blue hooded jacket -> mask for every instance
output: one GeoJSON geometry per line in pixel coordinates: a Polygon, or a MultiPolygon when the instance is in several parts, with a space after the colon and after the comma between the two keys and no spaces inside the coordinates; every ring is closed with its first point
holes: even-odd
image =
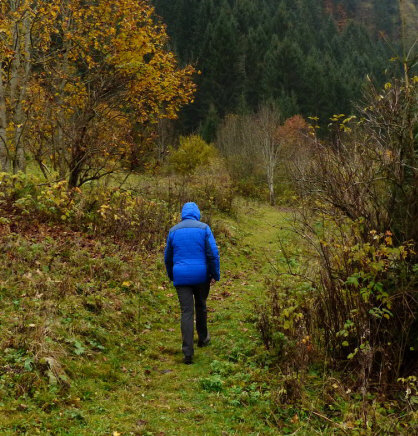
{"type": "Polygon", "coordinates": [[[182,222],[171,228],[167,240],[167,245],[165,251],[165,263],[168,276],[173,282],[174,286],[189,285],[194,285],[207,282],[213,278],[218,282],[220,279],[220,267],[219,254],[215,239],[210,228],[207,224],[200,222],[200,211],[196,203],[190,202],[184,205],[181,213],[182,222]]]}

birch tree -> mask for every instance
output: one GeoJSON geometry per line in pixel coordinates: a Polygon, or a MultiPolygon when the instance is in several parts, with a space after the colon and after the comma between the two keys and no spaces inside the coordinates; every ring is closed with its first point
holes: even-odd
{"type": "Polygon", "coordinates": [[[216,144],[225,158],[230,171],[235,178],[262,177],[267,182],[270,204],[275,205],[275,177],[280,154],[282,141],[281,134],[281,118],[279,110],[275,106],[264,104],[257,113],[245,115],[230,115],[225,118],[218,131],[216,144]]]}
{"type": "Polygon", "coordinates": [[[276,107],[264,104],[256,114],[252,116],[252,131],[250,137],[253,144],[253,149],[257,151],[261,156],[266,175],[269,193],[269,198],[271,206],[275,204],[275,174],[279,158],[281,143],[279,132],[281,119],[280,113],[276,107]]]}

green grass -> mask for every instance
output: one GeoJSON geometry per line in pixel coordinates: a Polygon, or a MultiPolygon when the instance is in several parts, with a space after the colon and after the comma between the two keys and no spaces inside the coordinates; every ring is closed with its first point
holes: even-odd
{"type": "MultiPolygon", "coordinates": [[[[236,219],[218,215],[217,226],[228,231],[218,237],[221,255],[222,280],[212,288],[208,303],[211,346],[195,351],[195,363],[189,366],[182,363],[179,307],[175,290],[165,276],[161,249],[157,253],[139,252],[133,247],[104,238],[95,240],[61,226],[36,225],[32,228],[17,225],[15,230],[0,226],[0,305],[0,435],[26,435],[193,435],[346,434],[349,428],[361,429],[361,423],[354,422],[362,403],[331,387],[325,398],[321,397],[336,380],[323,378],[320,368],[311,368],[304,381],[302,400],[277,401],[277,397],[290,376],[271,364],[271,357],[261,343],[255,324],[257,318],[254,306],[265,299],[265,278],[273,275],[276,268],[282,268],[279,239],[297,252],[299,243],[288,229],[289,213],[263,205],[240,202],[236,219]]],[[[378,413],[393,415],[390,405],[378,413]]],[[[365,430],[349,431],[353,434],[374,434],[365,430]]]]}

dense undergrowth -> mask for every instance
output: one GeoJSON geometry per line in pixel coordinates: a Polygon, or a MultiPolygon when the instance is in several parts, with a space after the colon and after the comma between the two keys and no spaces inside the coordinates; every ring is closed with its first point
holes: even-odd
{"type": "Polygon", "coordinates": [[[298,251],[282,245],[284,269],[269,283],[267,303],[259,309],[258,326],[266,347],[276,358],[280,368],[287,367],[289,371],[306,374],[313,363],[324,362],[324,371],[336,370],[346,392],[356,392],[362,399],[362,431],[389,434],[414,433],[395,425],[379,427],[384,421],[376,417],[375,398],[390,399],[396,403],[400,421],[404,418],[416,427],[418,399],[417,381],[418,293],[418,270],[416,240],[418,216],[416,164],[418,131],[417,90],[418,78],[389,81],[381,91],[370,86],[365,107],[359,110],[360,116],[335,115],[329,124],[334,136],[329,140],[319,140],[313,132],[309,148],[300,144],[300,155],[291,164],[291,172],[298,198],[292,230],[300,235],[298,251]]]}
{"type": "MultiPolygon", "coordinates": [[[[208,222],[210,223],[212,212],[218,211],[233,215],[233,204],[234,192],[227,180],[220,180],[209,175],[188,182],[168,179],[157,185],[137,184],[131,189],[123,189],[119,186],[109,186],[93,185],[82,189],[76,188],[68,190],[65,181],[46,183],[42,182],[36,177],[22,173],[15,175],[0,172],[0,199],[2,209],[13,215],[27,217],[38,222],[66,224],[74,230],[86,232],[92,236],[108,236],[130,243],[134,243],[137,249],[156,249],[164,243],[168,230],[179,218],[179,210],[185,201],[197,201],[208,222]]],[[[13,223],[5,215],[0,222],[5,226],[13,223]]]]}
{"type": "Polygon", "coordinates": [[[400,305],[413,296],[414,283],[407,257],[407,248],[402,256],[402,249],[389,247],[378,238],[366,247],[360,245],[345,253],[347,270],[340,270],[339,286],[329,293],[318,277],[323,266],[315,258],[310,247],[301,243],[298,247],[281,241],[281,255],[278,259],[276,277],[267,281],[267,300],[257,307],[257,326],[271,360],[270,367],[277,369],[276,380],[280,386],[276,392],[278,404],[316,404],[323,414],[323,419],[332,419],[335,423],[335,434],[382,434],[405,435],[415,433],[418,423],[417,407],[418,396],[414,350],[415,337],[410,334],[411,324],[415,319],[411,309],[394,316],[400,305]],[[395,361],[400,365],[402,361],[408,364],[394,368],[395,361]],[[318,406],[318,399],[311,397],[313,393],[321,398],[318,406]],[[401,282],[405,288],[397,288],[401,282]],[[392,283],[393,291],[387,286],[392,283]],[[386,308],[387,303],[392,311],[386,308]]]}

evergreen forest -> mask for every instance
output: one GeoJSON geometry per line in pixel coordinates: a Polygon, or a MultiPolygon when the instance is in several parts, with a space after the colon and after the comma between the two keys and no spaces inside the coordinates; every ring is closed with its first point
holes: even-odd
{"type": "Polygon", "coordinates": [[[209,142],[214,139],[218,122],[228,113],[243,113],[256,110],[263,102],[272,101],[279,105],[285,118],[298,114],[305,116],[317,116],[326,123],[329,117],[337,113],[351,113],[353,105],[361,96],[363,86],[367,75],[380,84],[384,83],[386,69],[391,69],[387,59],[392,57],[389,45],[399,43],[399,8],[395,0],[352,1],[280,0],[155,0],[156,9],[167,24],[173,48],[182,63],[192,63],[202,74],[197,77],[198,89],[195,103],[183,110],[181,130],[186,133],[198,129],[209,142]]]}

